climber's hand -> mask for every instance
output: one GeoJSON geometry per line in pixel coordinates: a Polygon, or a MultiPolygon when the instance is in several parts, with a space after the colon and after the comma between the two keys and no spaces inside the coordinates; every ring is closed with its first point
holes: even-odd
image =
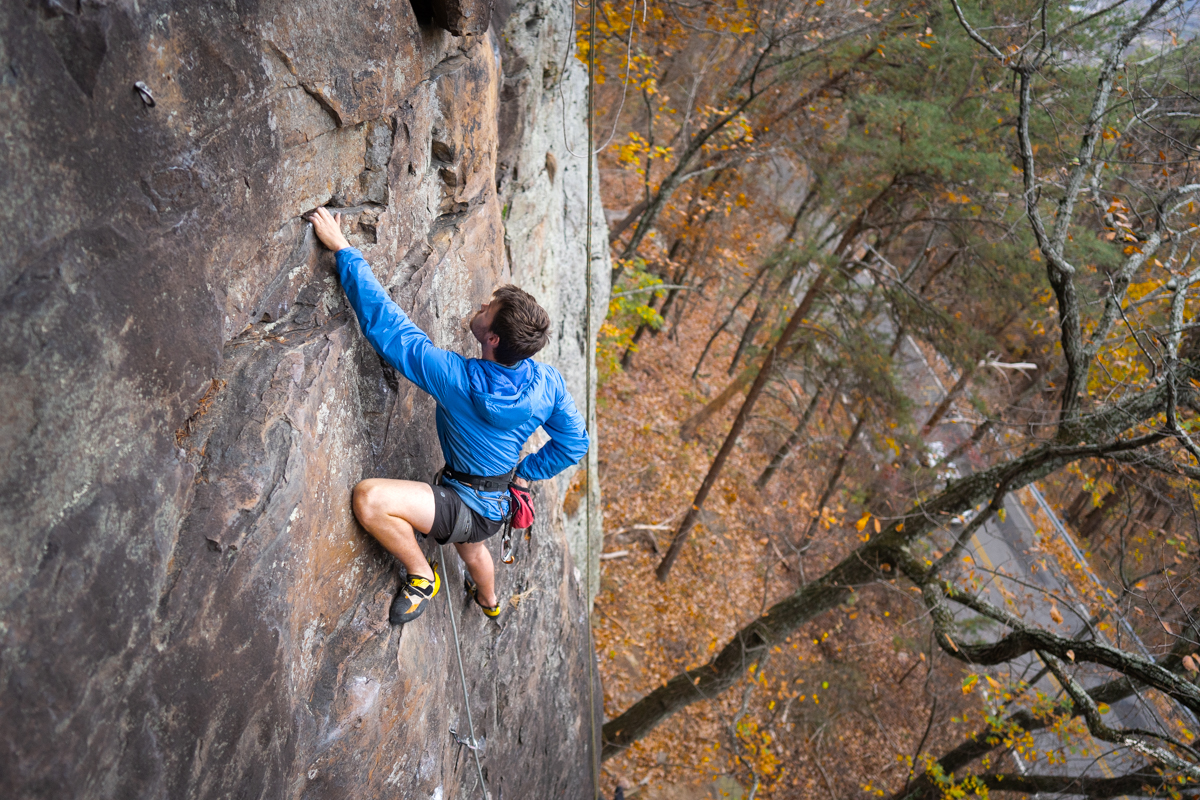
{"type": "Polygon", "coordinates": [[[307,215],[307,219],[311,223],[318,238],[325,247],[335,252],[350,246],[341,231],[341,214],[332,215],[325,207],[321,207],[307,215]]]}
{"type": "Polygon", "coordinates": [[[513,483],[519,487],[524,488],[529,488],[529,482],[525,479],[518,476],[514,476],[513,483]]]}

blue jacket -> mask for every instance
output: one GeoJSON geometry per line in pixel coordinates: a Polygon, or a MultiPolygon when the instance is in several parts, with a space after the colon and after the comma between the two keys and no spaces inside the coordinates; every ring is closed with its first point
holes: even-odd
{"type": "MultiPolygon", "coordinates": [[[[335,254],[340,280],[368,341],[387,362],[436,400],[436,428],[446,464],[463,473],[486,476],[505,475],[517,465],[522,446],[540,425],[551,440],[520,463],[515,474],[530,481],[552,477],[584,457],[589,447],[588,432],[561,375],[554,367],[527,359],[511,367],[480,359],[467,359],[458,354],[436,347],[387,294],[358,250],[346,247],[335,254]]],[[[481,492],[457,482],[448,482],[471,508],[489,519],[502,520],[508,508],[508,492],[481,492]]]]}

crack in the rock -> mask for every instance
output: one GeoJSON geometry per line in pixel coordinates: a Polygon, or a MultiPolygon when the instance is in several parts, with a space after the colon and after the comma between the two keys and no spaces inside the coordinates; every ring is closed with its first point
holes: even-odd
{"type": "Polygon", "coordinates": [[[340,114],[329,99],[320,90],[309,85],[306,81],[300,80],[299,85],[304,91],[318,103],[323,110],[327,113],[338,128],[343,128],[343,122],[340,114]]]}

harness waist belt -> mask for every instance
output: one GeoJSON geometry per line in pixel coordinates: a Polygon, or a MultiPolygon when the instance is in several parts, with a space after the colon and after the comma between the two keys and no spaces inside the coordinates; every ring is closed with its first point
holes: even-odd
{"type": "Polygon", "coordinates": [[[515,468],[507,474],[495,476],[478,476],[459,472],[446,465],[441,472],[442,477],[467,485],[479,491],[494,492],[506,491],[513,479],[515,472],[515,468]]]}

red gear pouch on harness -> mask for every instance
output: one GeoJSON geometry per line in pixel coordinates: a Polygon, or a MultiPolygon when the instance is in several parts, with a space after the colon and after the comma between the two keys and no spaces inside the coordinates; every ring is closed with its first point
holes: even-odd
{"type": "Polygon", "coordinates": [[[523,529],[528,528],[534,523],[534,510],[531,495],[527,489],[514,485],[510,485],[509,490],[512,500],[511,527],[515,529],[523,529]]]}

